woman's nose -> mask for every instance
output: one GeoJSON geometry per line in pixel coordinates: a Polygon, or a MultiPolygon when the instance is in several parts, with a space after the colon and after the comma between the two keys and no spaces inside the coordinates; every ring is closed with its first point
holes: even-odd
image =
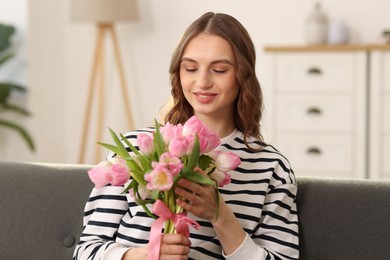
{"type": "Polygon", "coordinates": [[[208,88],[212,86],[212,81],[210,76],[208,72],[204,71],[200,71],[198,74],[196,82],[198,86],[198,87],[203,88],[208,88]]]}

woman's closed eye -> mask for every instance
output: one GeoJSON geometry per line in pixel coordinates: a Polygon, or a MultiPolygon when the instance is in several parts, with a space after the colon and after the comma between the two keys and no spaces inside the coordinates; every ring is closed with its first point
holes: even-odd
{"type": "Polygon", "coordinates": [[[213,73],[214,72],[218,74],[222,74],[226,72],[228,70],[226,69],[213,69],[213,73]]]}
{"type": "Polygon", "coordinates": [[[197,68],[193,67],[185,67],[184,69],[188,72],[196,72],[197,70],[197,68]]]}

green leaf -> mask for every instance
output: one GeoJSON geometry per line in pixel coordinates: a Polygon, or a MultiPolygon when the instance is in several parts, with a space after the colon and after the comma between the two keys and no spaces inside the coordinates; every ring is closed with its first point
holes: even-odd
{"type": "Polygon", "coordinates": [[[156,216],[151,212],[147,206],[147,204],[150,204],[154,202],[154,200],[147,199],[145,200],[142,199],[140,194],[139,193],[138,188],[139,186],[137,182],[136,184],[135,182],[133,191],[135,198],[135,202],[136,200],[137,205],[141,205],[143,208],[145,212],[149,216],[155,219],[157,219],[157,216],[156,216]]]}
{"type": "Polygon", "coordinates": [[[206,155],[201,155],[199,158],[198,166],[203,170],[206,170],[209,166],[213,160],[212,159],[210,156],[206,155]]]}
{"type": "Polygon", "coordinates": [[[128,153],[125,147],[114,131],[110,128],[109,129],[110,133],[112,138],[116,145],[118,149],[117,155],[121,157],[122,158],[124,158],[128,156],[128,153]]]}
{"type": "Polygon", "coordinates": [[[109,150],[110,150],[116,154],[118,154],[119,150],[119,148],[117,146],[110,144],[100,142],[96,142],[100,145],[104,147],[109,150]]]}
{"type": "Polygon", "coordinates": [[[209,185],[215,185],[215,182],[208,177],[187,167],[184,167],[182,170],[182,177],[186,179],[200,184],[209,185]]]}
{"type": "Polygon", "coordinates": [[[215,194],[216,194],[217,208],[216,217],[215,221],[217,221],[219,217],[220,207],[220,199],[218,187],[216,183],[217,182],[214,182],[215,194]]]}
{"type": "Polygon", "coordinates": [[[6,103],[12,91],[16,91],[25,92],[28,90],[26,88],[17,84],[15,84],[7,82],[3,82],[1,83],[0,84],[0,104],[2,104],[6,103]]]}
{"type": "Polygon", "coordinates": [[[146,156],[142,154],[138,154],[140,155],[135,155],[134,158],[135,159],[140,163],[143,170],[146,171],[150,171],[148,170],[152,169],[151,164],[151,160],[148,159],[147,156],[146,156]]]}
{"type": "Polygon", "coordinates": [[[0,58],[0,65],[11,59],[13,56],[14,58],[15,53],[11,52],[9,53],[3,54],[0,58]]]}
{"type": "Polygon", "coordinates": [[[158,190],[152,190],[151,193],[151,197],[155,200],[159,199],[160,194],[158,190]]]}
{"type": "Polygon", "coordinates": [[[162,136],[160,130],[160,126],[156,119],[155,121],[155,125],[156,129],[153,140],[154,144],[154,147],[157,153],[157,157],[159,158],[164,152],[165,144],[162,136]]]}
{"type": "Polygon", "coordinates": [[[192,169],[196,166],[199,159],[200,153],[200,149],[198,135],[196,134],[194,142],[193,150],[192,151],[189,159],[188,164],[187,166],[191,169],[192,169]]]}
{"type": "Polygon", "coordinates": [[[10,47],[11,43],[11,38],[13,34],[14,34],[16,30],[14,26],[0,23],[0,52],[10,47]]]}
{"type": "Polygon", "coordinates": [[[1,104],[0,102],[0,107],[2,110],[15,112],[21,114],[25,116],[29,116],[31,115],[30,112],[23,108],[19,106],[11,104],[5,103],[7,104],[1,104]]]}
{"type": "Polygon", "coordinates": [[[134,153],[138,155],[138,154],[142,154],[138,151],[139,150],[135,148],[127,139],[123,134],[120,134],[120,136],[122,139],[126,144],[134,153]]]}
{"type": "Polygon", "coordinates": [[[28,132],[22,127],[21,126],[9,121],[0,119],[0,125],[2,125],[13,129],[19,132],[19,133],[28,146],[31,151],[35,151],[35,146],[32,138],[28,132]]]}

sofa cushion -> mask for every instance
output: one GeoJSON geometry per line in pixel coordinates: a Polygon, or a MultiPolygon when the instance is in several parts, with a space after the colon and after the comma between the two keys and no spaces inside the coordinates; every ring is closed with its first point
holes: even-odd
{"type": "Polygon", "coordinates": [[[71,259],[74,249],[82,230],[82,218],[85,204],[92,189],[92,185],[86,173],[89,166],[50,164],[40,164],[5,162],[0,162],[0,242],[1,246],[0,259],[51,259],[71,259]]]}
{"type": "Polygon", "coordinates": [[[300,223],[300,235],[301,259],[390,259],[390,182],[386,181],[339,179],[298,178],[298,190],[297,201],[300,223]]]}

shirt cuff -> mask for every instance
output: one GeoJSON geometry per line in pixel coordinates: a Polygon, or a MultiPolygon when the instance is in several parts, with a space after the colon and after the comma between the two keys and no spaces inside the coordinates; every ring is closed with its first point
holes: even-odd
{"type": "Polygon", "coordinates": [[[259,256],[264,255],[264,256],[265,257],[260,259],[265,259],[266,253],[265,255],[265,250],[261,250],[261,248],[251,239],[247,233],[246,234],[245,238],[239,247],[232,253],[228,255],[225,255],[222,251],[223,256],[228,260],[233,260],[238,259],[236,260],[249,259],[259,259],[259,256]]]}

